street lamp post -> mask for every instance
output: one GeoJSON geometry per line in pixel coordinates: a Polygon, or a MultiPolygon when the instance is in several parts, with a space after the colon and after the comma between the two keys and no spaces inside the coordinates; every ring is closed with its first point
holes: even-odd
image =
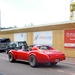
{"type": "Polygon", "coordinates": [[[0,11],[0,32],[1,30],[1,9],[0,11]]]}

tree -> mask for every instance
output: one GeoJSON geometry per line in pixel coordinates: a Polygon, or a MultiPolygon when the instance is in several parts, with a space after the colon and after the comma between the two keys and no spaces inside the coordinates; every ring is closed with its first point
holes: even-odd
{"type": "Polygon", "coordinates": [[[27,26],[33,26],[33,23],[31,23],[27,26]]]}
{"type": "Polygon", "coordinates": [[[25,26],[23,27],[26,27],[26,23],[25,26]]]}
{"type": "Polygon", "coordinates": [[[17,26],[15,24],[13,28],[17,28],[17,26]]]}

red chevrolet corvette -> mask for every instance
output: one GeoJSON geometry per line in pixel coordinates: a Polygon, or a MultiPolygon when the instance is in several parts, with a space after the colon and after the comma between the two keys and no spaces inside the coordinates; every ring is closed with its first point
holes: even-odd
{"type": "Polygon", "coordinates": [[[30,46],[26,49],[16,49],[18,48],[13,49],[8,52],[9,61],[12,62],[16,61],[17,60],[23,60],[27,62],[29,62],[30,66],[33,67],[40,65],[38,64],[50,63],[50,65],[55,65],[59,62],[63,60],[65,60],[66,56],[65,58],[65,54],[57,50],[56,50],[49,46],[45,45],[33,45],[31,46],[30,46]]]}

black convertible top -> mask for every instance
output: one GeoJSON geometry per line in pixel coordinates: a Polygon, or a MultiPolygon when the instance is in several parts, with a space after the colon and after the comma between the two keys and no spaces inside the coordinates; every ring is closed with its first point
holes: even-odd
{"type": "Polygon", "coordinates": [[[10,38],[0,38],[0,42],[5,42],[3,41],[7,42],[11,42],[10,38]]]}

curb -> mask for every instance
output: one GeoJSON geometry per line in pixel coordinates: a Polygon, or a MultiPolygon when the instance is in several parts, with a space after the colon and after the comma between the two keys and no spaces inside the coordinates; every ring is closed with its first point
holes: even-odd
{"type": "Polygon", "coordinates": [[[5,75],[1,73],[0,73],[0,75],[5,75]]]}

